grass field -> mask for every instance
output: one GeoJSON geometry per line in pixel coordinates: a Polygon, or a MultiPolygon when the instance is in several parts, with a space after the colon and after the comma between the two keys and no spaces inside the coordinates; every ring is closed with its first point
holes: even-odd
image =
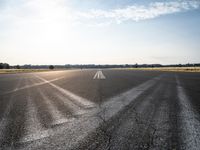
{"type": "Polygon", "coordinates": [[[14,73],[23,73],[36,72],[50,71],[52,70],[46,69],[0,69],[0,74],[14,73]]]}
{"type": "MultiPolygon", "coordinates": [[[[149,71],[147,70],[152,71],[166,71],[181,72],[200,72],[200,67],[157,67],[153,68],[124,68],[122,69],[135,70],[145,70],[149,71]]],[[[0,69],[0,74],[16,73],[24,73],[37,72],[52,71],[56,71],[56,68],[55,70],[43,69],[0,69]]],[[[119,69],[121,69],[120,67],[119,69]]]]}
{"type": "Polygon", "coordinates": [[[127,69],[134,70],[148,70],[153,71],[151,70],[158,71],[166,71],[181,72],[200,72],[200,67],[157,67],[153,68],[129,68],[127,69]]]}

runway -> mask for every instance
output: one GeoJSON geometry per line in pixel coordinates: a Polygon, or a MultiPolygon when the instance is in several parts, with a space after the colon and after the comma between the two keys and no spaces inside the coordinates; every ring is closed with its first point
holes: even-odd
{"type": "Polygon", "coordinates": [[[6,74],[0,75],[0,149],[100,149],[182,149],[188,149],[197,150],[200,146],[200,73],[185,73],[150,71],[142,71],[119,69],[104,69],[102,70],[96,69],[69,70],[34,73],[6,74]]]}

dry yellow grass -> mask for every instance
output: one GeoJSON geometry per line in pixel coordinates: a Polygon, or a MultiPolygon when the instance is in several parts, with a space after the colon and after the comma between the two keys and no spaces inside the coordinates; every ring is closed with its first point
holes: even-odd
{"type": "Polygon", "coordinates": [[[51,71],[48,69],[0,69],[0,74],[13,73],[23,73],[36,72],[51,71]]]}
{"type": "Polygon", "coordinates": [[[135,70],[142,70],[157,71],[166,71],[181,72],[200,72],[200,67],[157,67],[153,68],[128,68],[126,69],[135,70]]]}

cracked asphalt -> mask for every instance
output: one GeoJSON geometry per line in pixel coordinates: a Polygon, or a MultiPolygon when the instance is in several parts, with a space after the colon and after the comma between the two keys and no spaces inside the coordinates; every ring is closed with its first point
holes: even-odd
{"type": "Polygon", "coordinates": [[[100,70],[90,69],[86,70],[72,70],[34,73],[4,74],[0,75],[0,149],[84,149],[105,149],[116,150],[149,149],[187,149],[198,150],[200,146],[200,73],[185,73],[150,71],[142,71],[119,69],[108,69],[100,70]]]}

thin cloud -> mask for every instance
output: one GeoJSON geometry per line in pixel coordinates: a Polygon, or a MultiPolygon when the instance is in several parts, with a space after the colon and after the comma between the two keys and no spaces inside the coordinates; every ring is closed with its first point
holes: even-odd
{"type": "Polygon", "coordinates": [[[172,1],[170,2],[155,2],[145,6],[146,5],[131,5],[124,8],[115,9],[109,10],[104,10],[96,9],[90,10],[86,12],[78,12],[77,15],[80,19],[92,21],[96,21],[101,20],[107,22],[105,21],[115,22],[119,24],[125,21],[131,20],[132,21],[140,21],[144,20],[151,19],[164,15],[170,14],[187,11],[190,10],[198,9],[200,6],[200,1],[172,1]]]}

